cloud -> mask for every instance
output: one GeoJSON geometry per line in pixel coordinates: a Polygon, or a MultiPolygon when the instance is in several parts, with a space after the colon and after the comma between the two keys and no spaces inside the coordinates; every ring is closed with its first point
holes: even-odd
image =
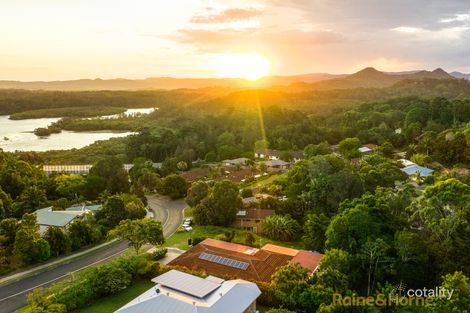
{"type": "Polygon", "coordinates": [[[234,29],[211,30],[195,29],[182,29],[177,36],[173,36],[173,39],[181,43],[190,44],[202,51],[206,51],[215,52],[241,48],[242,49],[249,49],[260,46],[269,47],[276,47],[280,46],[291,47],[325,45],[343,42],[347,40],[343,35],[335,32],[318,30],[312,31],[289,30],[274,32],[265,30],[255,29],[234,30],[234,29]]]}
{"type": "Polygon", "coordinates": [[[462,22],[466,22],[470,21],[470,11],[467,13],[459,14],[455,14],[451,17],[447,18],[444,18],[440,20],[441,23],[445,23],[462,22]]]}
{"type": "Polygon", "coordinates": [[[423,29],[421,28],[405,26],[400,26],[398,27],[392,28],[391,30],[403,33],[418,33],[423,31],[423,29]]]}
{"type": "Polygon", "coordinates": [[[261,15],[262,13],[261,9],[252,8],[246,9],[234,8],[230,8],[217,13],[211,14],[198,14],[193,16],[190,20],[191,23],[202,24],[227,23],[231,22],[235,22],[247,20],[261,15]]]}

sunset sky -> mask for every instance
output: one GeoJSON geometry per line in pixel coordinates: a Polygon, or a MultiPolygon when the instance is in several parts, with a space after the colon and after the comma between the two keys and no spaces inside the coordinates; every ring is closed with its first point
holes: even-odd
{"type": "Polygon", "coordinates": [[[0,0],[0,79],[29,80],[45,80],[91,78],[139,78],[164,76],[183,77],[223,77],[225,72],[220,70],[220,61],[225,62],[233,56],[253,55],[269,60],[271,74],[284,75],[320,72],[339,73],[350,73],[369,65],[385,71],[443,68],[448,71],[456,70],[470,72],[470,0],[437,1],[433,0],[290,0],[242,0],[232,1],[176,0],[169,1],[145,0],[0,0]]]}

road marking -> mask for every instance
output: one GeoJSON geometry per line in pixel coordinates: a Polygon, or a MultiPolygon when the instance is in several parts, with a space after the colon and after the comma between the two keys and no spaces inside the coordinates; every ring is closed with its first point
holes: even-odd
{"type": "Polygon", "coordinates": [[[167,213],[167,217],[163,225],[164,228],[167,224],[168,224],[170,216],[170,213],[168,209],[166,207],[165,209],[167,213]]]}
{"type": "Polygon", "coordinates": [[[124,252],[127,248],[124,250],[122,250],[114,254],[102,259],[85,266],[79,269],[75,270],[63,275],[43,283],[25,290],[21,292],[15,294],[2,299],[0,299],[0,302],[10,299],[22,294],[30,291],[39,287],[43,286],[60,279],[65,277],[70,276],[71,273],[73,273],[77,272],[94,265],[104,261],[124,252]]]}

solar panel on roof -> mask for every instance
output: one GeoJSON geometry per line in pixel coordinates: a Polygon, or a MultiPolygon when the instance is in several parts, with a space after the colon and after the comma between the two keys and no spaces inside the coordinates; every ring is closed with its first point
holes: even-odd
{"type": "Polygon", "coordinates": [[[211,254],[210,253],[202,252],[199,256],[200,259],[227,266],[244,270],[248,269],[249,263],[236,260],[224,257],[211,254]]]}

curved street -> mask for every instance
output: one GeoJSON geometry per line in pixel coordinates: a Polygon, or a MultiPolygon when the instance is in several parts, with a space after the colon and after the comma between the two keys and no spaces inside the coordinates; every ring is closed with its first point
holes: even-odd
{"type": "MultiPolygon", "coordinates": [[[[19,309],[27,305],[27,294],[32,290],[39,287],[46,287],[51,284],[66,278],[72,273],[79,271],[88,267],[100,264],[112,259],[118,256],[127,250],[128,246],[126,242],[121,241],[107,247],[85,255],[66,264],[63,264],[51,269],[46,270],[33,276],[29,276],[14,282],[9,283],[0,286],[0,308],[2,313],[9,313],[19,309]]],[[[166,198],[158,198],[154,196],[148,196],[148,207],[153,213],[155,218],[162,221],[164,236],[167,237],[172,235],[181,224],[183,217],[183,209],[188,205],[182,200],[170,200],[166,198]]]]}

